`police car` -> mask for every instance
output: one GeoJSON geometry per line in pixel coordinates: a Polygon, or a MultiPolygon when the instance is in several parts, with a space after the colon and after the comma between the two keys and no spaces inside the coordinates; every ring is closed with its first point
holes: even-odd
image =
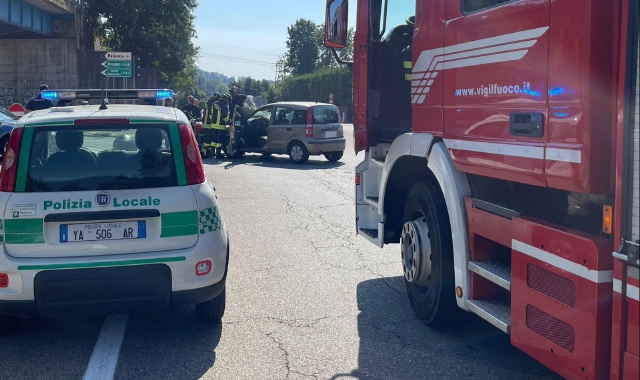
{"type": "MultiPolygon", "coordinates": [[[[54,108],[30,113],[18,121],[9,139],[0,175],[0,332],[11,332],[17,317],[38,316],[51,317],[142,312],[165,310],[174,305],[195,304],[198,318],[205,321],[220,321],[225,309],[225,288],[229,251],[228,233],[222,219],[213,187],[206,179],[196,142],[188,120],[182,112],[173,108],[144,105],[109,105],[102,100],[102,104],[54,108]]],[[[170,90],[111,90],[106,94],[109,99],[165,99],[173,95],[170,90]]],[[[89,100],[104,99],[103,90],[61,90],[44,92],[43,96],[53,100],[89,100]]]]}

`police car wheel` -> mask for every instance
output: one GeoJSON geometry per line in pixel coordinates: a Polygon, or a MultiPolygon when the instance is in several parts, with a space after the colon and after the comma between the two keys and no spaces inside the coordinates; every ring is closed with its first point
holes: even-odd
{"type": "Polygon", "coordinates": [[[439,187],[432,182],[417,182],[410,190],[405,207],[403,218],[404,226],[402,230],[401,245],[405,284],[411,306],[418,317],[427,325],[442,325],[456,321],[458,308],[456,304],[453,257],[453,245],[450,224],[444,198],[439,187]]]}
{"type": "Polygon", "coordinates": [[[296,141],[289,144],[288,153],[291,161],[297,164],[303,164],[307,162],[309,158],[309,153],[303,143],[296,141]]]}
{"type": "Polygon", "coordinates": [[[8,335],[16,330],[18,325],[19,321],[17,317],[0,315],[0,336],[7,335],[8,335]]]}
{"type": "Polygon", "coordinates": [[[223,289],[221,293],[216,297],[208,301],[201,303],[195,305],[196,310],[196,314],[198,319],[204,322],[220,322],[223,316],[225,311],[226,301],[226,289],[223,289]]]}

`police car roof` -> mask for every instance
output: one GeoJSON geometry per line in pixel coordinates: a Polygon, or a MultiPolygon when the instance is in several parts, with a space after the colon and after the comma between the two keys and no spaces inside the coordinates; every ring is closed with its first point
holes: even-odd
{"type": "Polygon", "coordinates": [[[28,127],[34,127],[61,124],[72,124],[75,119],[109,119],[126,118],[132,121],[157,122],[175,123],[180,119],[186,122],[186,116],[180,114],[182,112],[174,108],[149,105],[116,105],[110,104],[106,110],[99,110],[99,105],[68,106],[66,107],[53,107],[49,109],[36,111],[29,113],[19,120],[17,127],[23,126],[28,127]]]}

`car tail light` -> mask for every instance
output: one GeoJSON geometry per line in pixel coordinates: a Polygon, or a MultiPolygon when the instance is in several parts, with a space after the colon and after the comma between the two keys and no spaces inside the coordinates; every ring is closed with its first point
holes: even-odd
{"type": "Polygon", "coordinates": [[[305,137],[309,138],[313,138],[313,120],[312,109],[308,107],[307,112],[307,122],[305,130],[305,137]]]}
{"type": "Polygon", "coordinates": [[[5,192],[12,192],[15,190],[16,178],[18,169],[19,151],[23,136],[24,128],[17,128],[12,131],[4,154],[0,176],[0,191],[5,192]]]}
{"type": "Polygon", "coordinates": [[[0,288],[7,288],[9,284],[9,279],[8,275],[4,273],[0,273],[0,288]]]}
{"type": "Polygon", "coordinates": [[[197,263],[195,269],[197,277],[198,276],[202,276],[206,275],[210,273],[212,268],[212,265],[210,260],[204,260],[206,261],[201,261],[197,263]]]}
{"type": "Polygon", "coordinates": [[[188,184],[191,185],[199,184],[204,182],[206,178],[202,162],[194,135],[190,126],[186,124],[179,124],[180,139],[181,141],[188,184]]]}

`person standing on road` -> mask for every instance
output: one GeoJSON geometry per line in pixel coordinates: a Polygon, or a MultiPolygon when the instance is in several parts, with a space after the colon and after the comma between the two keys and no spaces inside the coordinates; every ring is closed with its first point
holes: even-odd
{"type": "Polygon", "coordinates": [[[39,95],[31,99],[28,103],[26,109],[26,113],[29,113],[35,111],[44,109],[48,109],[54,106],[53,102],[51,100],[42,98],[43,91],[49,90],[49,88],[45,83],[39,87],[39,91],[40,91],[39,95]]]}
{"type": "Polygon", "coordinates": [[[239,90],[237,86],[232,86],[230,89],[230,93],[229,116],[230,120],[234,120],[234,115],[236,111],[236,106],[242,108],[248,96],[239,93],[239,90]]]}
{"type": "Polygon", "coordinates": [[[222,148],[226,138],[227,130],[227,126],[229,123],[229,108],[228,104],[230,100],[230,95],[224,93],[214,105],[212,114],[211,115],[211,125],[213,136],[211,145],[215,152],[216,158],[222,158],[222,148]]]}
{"type": "Polygon", "coordinates": [[[200,108],[195,104],[196,99],[191,95],[189,95],[187,99],[187,105],[185,105],[182,109],[182,110],[185,114],[190,113],[191,117],[198,119],[200,119],[202,116],[200,108]]]}
{"type": "Polygon", "coordinates": [[[170,108],[173,107],[173,99],[171,98],[167,98],[165,102],[165,106],[170,108]]]}
{"type": "Polygon", "coordinates": [[[204,132],[203,145],[207,150],[211,149],[215,150],[214,141],[214,132],[212,125],[214,122],[214,115],[218,115],[217,108],[217,102],[220,98],[220,93],[214,93],[208,100],[206,106],[204,110],[203,125],[204,132]]]}

